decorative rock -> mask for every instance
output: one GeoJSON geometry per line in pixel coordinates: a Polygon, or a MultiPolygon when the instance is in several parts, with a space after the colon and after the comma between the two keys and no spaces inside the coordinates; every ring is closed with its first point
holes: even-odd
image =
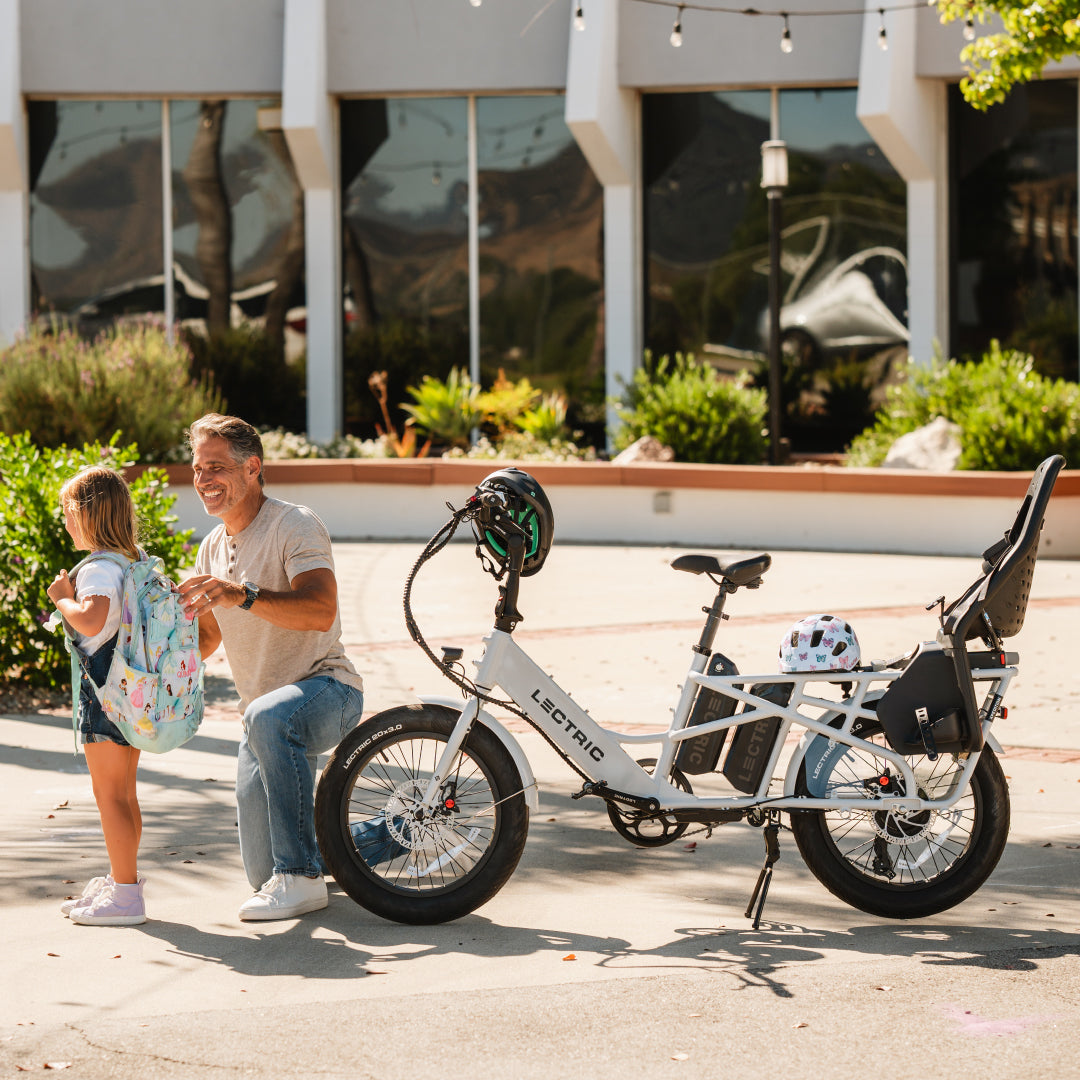
{"type": "Polygon", "coordinates": [[[674,452],[672,448],[663,444],[653,436],[646,435],[641,437],[622,451],[612,459],[612,464],[627,464],[639,462],[669,462],[674,460],[674,452]]]}
{"type": "Polygon", "coordinates": [[[928,424],[898,438],[888,451],[883,467],[940,472],[953,471],[961,454],[960,426],[940,416],[928,424]]]}

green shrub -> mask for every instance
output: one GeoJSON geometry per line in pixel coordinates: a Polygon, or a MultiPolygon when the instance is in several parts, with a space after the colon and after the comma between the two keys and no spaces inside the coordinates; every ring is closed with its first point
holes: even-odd
{"type": "Polygon", "coordinates": [[[852,440],[846,463],[856,466],[880,466],[895,439],[941,416],[960,426],[962,453],[956,468],[968,470],[1010,471],[1034,469],[1048,454],[1061,453],[1071,462],[1080,462],[1080,388],[1074,383],[1048,379],[1036,373],[1032,356],[1002,349],[996,340],[979,362],[942,361],[939,357],[928,367],[909,362],[905,381],[889,388],[886,403],[879,412],[874,425],[852,440]]]}
{"type": "Polygon", "coordinates": [[[647,353],[645,365],[638,369],[617,411],[624,424],[614,435],[616,447],[621,450],[643,436],[650,435],[672,448],[678,461],[707,463],[758,464],[764,459],[767,448],[766,426],[767,398],[765,391],[747,385],[745,381],[721,378],[707,363],[698,363],[693,356],[677,353],[673,362],[666,356],[653,363],[647,353]]]}
{"type": "Polygon", "coordinates": [[[393,456],[385,438],[364,440],[352,435],[339,436],[328,443],[318,443],[310,441],[305,434],[299,434],[279,428],[260,431],[265,460],[348,458],[382,459],[393,456]]]}
{"type": "Polygon", "coordinates": [[[419,429],[437,442],[449,447],[465,447],[469,445],[471,431],[479,426],[484,416],[477,403],[481,386],[472,382],[468,374],[461,369],[453,368],[445,381],[426,375],[419,386],[407,387],[415,403],[401,406],[419,429]]]}
{"type": "Polygon", "coordinates": [[[465,329],[452,324],[442,325],[437,321],[425,326],[416,320],[400,316],[388,316],[372,326],[352,328],[345,338],[343,365],[343,389],[346,431],[364,437],[375,436],[377,427],[386,425],[379,405],[369,386],[369,379],[374,372],[385,372],[391,422],[400,432],[407,417],[398,404],[405,399],[408,387],[425,375],[443,379],[455,365],[468,367],[469,347],[465,329]]]}
{"type": "MultiPolygon", "coordinates": [[[[567,434],[567,401],[564,395],[555,392],[543,395],[538,403],[515,418],[515,424],[520,431],[541,442],[555,443],[564,440],[567,434]]],[[[574,437],[581,437],[579,431],[574,437]]]]}
{"type": "Polygon", "coordinates": [[[54,325],[51,331],[36,329],[0,352],[0,433],[28,432],[39,446],[83,445],[122,432],[122,438],[139,447],[143,461],[161,461],[183,438],[184,427],[205,412],[220,410],[221,399],[206,380],[193,381],[189,369],[189,351],[181,344],[169,345],[162,330],[145,324],[119,326],[88,343],[71,330],[54,325]]]}
{"type": "MultiPolygon", "coordinates": [[[[5,585],[0,589],[0,685],[21,682],[25,687],[62,688],[70,683],[70,662],[60,633],[47,630],[43,624],[54,609],[46,591],[60,568],[71,569],[86,553],[76,551],[66,530],[58,502],[60,486],[84,464],[104,464],[121,470],[137,461],[137,447],[93,442],[79,450],[38,447],[24,434],[12,436],[0,435],[0,564],[7,569],[5,585]]],[[[129,482],[139,521],[139,543],[150,553],[161,557],[174,581],[194,560],[190,531],[174,532],[176,518],[170,511],[176,497],[168,493],[165,471],[151,468],[129,482]]]]}
{"type": "Polygon", "coordinates": [[[492,430],[497,439],[515,430],[519,418],[533,407],[542,394],[524,377],[516,381],[509,380],[501,368],[491,388],[476,397],[476,406],[481,414],[483,424],[492,430]]]}
{"type": "Polygon", "coordinates": [[[206,336],[189,331],[184,333],[184,340],[191,353],[191,373],[196,378],[211,379],[224,398],[224,407],[237,413],[254,426],[281,427],[294,431],[303,431],[306,425],[306,376],[304,360],[287,361],[280,342],[272,339],[259,327],[248,323],[206,336]]]}
{"type": "Polygon", "coordinates": [[[491,442],[486,436],[480,436],[476,443],[467,449],[456,447],[447,451],[444,457],[454,459],[550,462],[577,461],[597,461],[597,452],[591,445],[583,447],[565,439],[540,439],[524,431],[510,434],[496,443],[491,442]]]}

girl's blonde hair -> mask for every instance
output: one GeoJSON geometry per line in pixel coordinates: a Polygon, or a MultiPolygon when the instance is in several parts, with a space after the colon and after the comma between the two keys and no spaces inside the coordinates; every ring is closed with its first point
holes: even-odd
{"type": "Polygon", "coordinates": [[[76,519],[83,540],[91,550],[108,550],[121,552],[132,558],[137,558],[137,529],[135,509],[127,483],[117,471],[103,466],[88,466],[66,481],[60,491],[60,506],[76,519]]]}

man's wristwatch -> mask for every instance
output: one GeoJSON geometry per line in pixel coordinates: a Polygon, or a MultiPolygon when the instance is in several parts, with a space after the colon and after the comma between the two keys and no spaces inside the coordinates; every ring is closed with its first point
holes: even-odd
{"type": "Polygon", "coordinates": [[[249,610],[259,595],[260,590],[258,585],[248,582],[244,582],[243,585],[246,595],[245,599],[239,606],[240,610],[249,610]]]}

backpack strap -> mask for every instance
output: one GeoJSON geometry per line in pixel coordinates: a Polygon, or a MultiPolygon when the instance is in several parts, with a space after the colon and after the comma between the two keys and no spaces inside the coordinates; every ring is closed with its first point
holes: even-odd
{"type": "MultiPolygon", "coordinates": [[[[81,679],[81,675],[85,673],[88,681],[100,702],[99,688],[84,666],[82,654],[69,630],[68,623],[63,623],[65,642],[71,661],[72,711],[73,738],[75,743],[74,756],[78,756],[78,707],[81,679]]],[[[114,552],[102,551],[92,553],[78,562],[69,572],[69,578],[74,582],[80,570],[89,563],[97,560],[108,561],[120,566],[125,572],[134,561],[114,552]]],[[[141,548],[137,548],[140,560],[147,558],[145,551],[141,548]]]]}

